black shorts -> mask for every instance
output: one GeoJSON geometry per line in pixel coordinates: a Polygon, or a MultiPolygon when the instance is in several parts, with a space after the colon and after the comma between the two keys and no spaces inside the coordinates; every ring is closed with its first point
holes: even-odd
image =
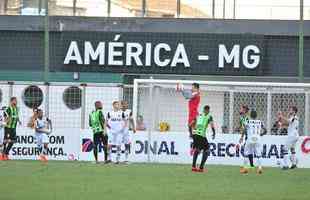
{"type": "Polygon", "coordinates": [[[4,131],[5,135],[4,136],[4,140],[11,140],[15,142],[16,140],[16,128],[9,128],[5,127],[4,131]]]}
{"type": "Polygon", "coordinates": [[[194,149],[203,150],[208,150],[208,146],[209,147],[207,138],[196,134],[194,134],[193,137],[193,147],[194,149]]]}
{"type": "Polygon", "coordinates": [[[107,135],[103,135],[103,133],[95,133],[93,136],[93,141],[95,146],[99,145],[101,142],[103,145],[107,145],[108,143],[108,137],[107,135]]]}

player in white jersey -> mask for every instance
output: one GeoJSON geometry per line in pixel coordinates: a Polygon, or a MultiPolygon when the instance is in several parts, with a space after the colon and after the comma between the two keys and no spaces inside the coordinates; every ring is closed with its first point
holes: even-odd
{"type": "Polygon", "coordinates": [[[2,160],[2,154],[4,143],[4,128],[6,124],[5,115],[4,113],[6,109],[5,107],[1,107],[0,105],[0,160],[2,160]]]}
{"type": "MultiPolygon", "coordinates": [[[[113,104],[113,109],[112,111],[107,113],[107,126],[109,133],[109,154],[108,154],[110,157],[112,152],[111,145],[115,145],[117,149],[116,163],[119,164],[120,161],[121,151],[122,138],[123,132],[126,126],[125,117],[124,113],[121,111],[119,102],[118,101],[114,101],[113,104]]],[[[111,160],[111,157],[108,159],[111,160]]]]}
{"type": "Polygon", "coordinates": [[[48,136],[51,132],[52,131],[51,122],[48,118],[43,118],[43,111],[39,109],[37,109],[37,117],[35,121],[35,132],[36,142],[38,147],[40,151],[39,160],[44,161],[42,162],[47,162],[48,158],[47,157],[48,152],[47,152],[49,140],[48,136]]]}
{"type": "Polygon", "coordinates": [[[297,163],[296,152],[295,148],[298,140],[299,134],[299,120],[297,116],[297,114],[298,110],[296,106],[291,106],[289,109],[289,114],[288,118],[284,117],[283,115],[279,115],[279,119],[278,119],[281,124],[285,126],[288,126],[288,133],[285,144],[284,155],[282,165],[282,169],[285,170],[289,169],[289,160],[291,161],[291,166],[290,168],[293,169],[297,167],[297,163]],[[290,154],[290,158],[288,154],[290,150],[291,156],[290,154]]]}
{"type": "Polygon", "coordinates": [[[265,129],[262,121],[257,119],[257,112],[253,110],[252,110],[250,114],[250,118],[247,123],[246,126],[246,130],[247,138],[245,142],[244,153],[244,167],[239,171],[242,173],[248,173],[249,169],[245,166],[248,166],[248,158],[251,154],[252,155],[254,159],[256,155],[257,160],[257,164],[258,168],[257,169],[257,173],[260,174],[262,173],[262,166],[261,161],[262,153],[261,136],[266,133],[266,129],[265,129]]]}
{"type": "Polygon", "coordinates": [[[130,130],[132,130],[134,134],[136,132],[135,127],[134,118],[133,120],[132,112],[129,108],[128,110],[128,102],[126,101],[121,101],[121,108],[124,114],[125,120],[125,127],[123,133],[123,137],[122,142],[124,143],[125,147],[125,162],[128,162],[128,156],[130,151],[131,143],[130,130]]]}

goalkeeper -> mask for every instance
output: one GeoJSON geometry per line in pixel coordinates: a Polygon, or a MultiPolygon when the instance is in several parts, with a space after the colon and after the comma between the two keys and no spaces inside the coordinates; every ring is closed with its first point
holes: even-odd
{"type": "Polygon", "coordinates": [[[213,134],[212,135],[212,139],[215,139],[215,129],[212,115],[210,113],[210,108],[207,104],[204,108],[203,112],[198,118],[196,124],[195,129],[193,132],[194,153],[193,156],[192,171],[195,172],[204,172],[204,166],[206,161],[208,157],[208,153],[209,147],[208,141],[206,135],[207,130],[209,125],[211,125],[212,130],[213,134]],[[197,169],[196,164],[198,156],[201,151],[202,151],[202,158],[201,163],[199,169],[197,169]]]}
{"type": "Polygon", "coordinates": [[[193,126],[195,125],[195,121],[198,114],[198,112],[200,101],[200,87],[198,83],[193,83],[192,85],[192,89],[190,90],[181,90],[182,94],[188,100],[188,112],[189,110],[188,117],[188,124],[189,134],[191,138],[193,135],[193,126]]]}

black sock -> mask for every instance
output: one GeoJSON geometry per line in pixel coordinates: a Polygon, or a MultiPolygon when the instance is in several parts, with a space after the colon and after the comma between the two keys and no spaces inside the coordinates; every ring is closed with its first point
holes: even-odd
{"type": "Polygon", "coordinates": [[[5,153],[7,155],[9,155],[9,153],[11,149],[13,146],[13,142],[10,142],[9,144],[8,142],[5,153]]]}
{"type": "Polygon", "coordinates": [[[98,146],[96,145],[94,145],[93,153],[96,161],[98,161],[98,146]]]}
{"type": "Polygon", "coordinates": [[[193,160],[192,167],[195,168],[196,168],[196,164],[199,153],[199,152],[196,148],[193,155],[193,160]]]}
{"type": "Polygon", "coordinates": [[[6,152],[7,144],[5,142],[3,145],[3,149],[2,153],[5,154],[6,154],[6,152]]]}
{"type": "Polygon", "coordinates": [[[108,157],[108,149],[106,144],[104,147],[104,160],[107,161],[108,157]]]}
{"type": "Polygon", "coordinates": [[[248,156],[251,168],[252,167],[254,167],[253,156],[253,154],[252,154],[248,155],[248,156]]]}
{"type": "Polygon", "coordinates": [[[192,135],[192,127],[190,125],[188,128],[190,138],[191,136],[192,138],[193,133],[192,135]]]}
{"type": "Polygon", "coordinates": [[[208,157],[208,152],[209,151],[205,150],[204,149],[202,158],[201,162],[200,169],[203,169],[205,164],[208,157]]]}

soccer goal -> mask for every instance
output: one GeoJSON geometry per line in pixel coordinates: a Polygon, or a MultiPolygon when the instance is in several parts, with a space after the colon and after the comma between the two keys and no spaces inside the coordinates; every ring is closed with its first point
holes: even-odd
{"type": "Polygon", "coordinates": [[[309,116],[310,106],[309,102],[310,92],[310,84],[298,83],[282,83],[260,82],[232,82],[210,81],[169,80],[143,79],[137,79],[134,81],[133,102],[133,114],[135,119],[144,124],[146,130],[149,134],[166,133],[172,132],[174,133],[187,134],[187,128],[188,102],[176,88],[181,85],[186,90],[190,90],[193,82],[200,83],[201,96],[200,111],[204,105],[210,105],[212,114],[216,125],[217,133],[239,133],[239,112],[241,105],[247,105],[250,110],[254,109],[258,112],[258,117],[264,122],[269,134],[281,134],[274,126],[274,122],[276,121],[278,112],[282,112],[287,113],[289,106],[297,106],[300,123],[300,135],[309,135],[309,116]]]}

